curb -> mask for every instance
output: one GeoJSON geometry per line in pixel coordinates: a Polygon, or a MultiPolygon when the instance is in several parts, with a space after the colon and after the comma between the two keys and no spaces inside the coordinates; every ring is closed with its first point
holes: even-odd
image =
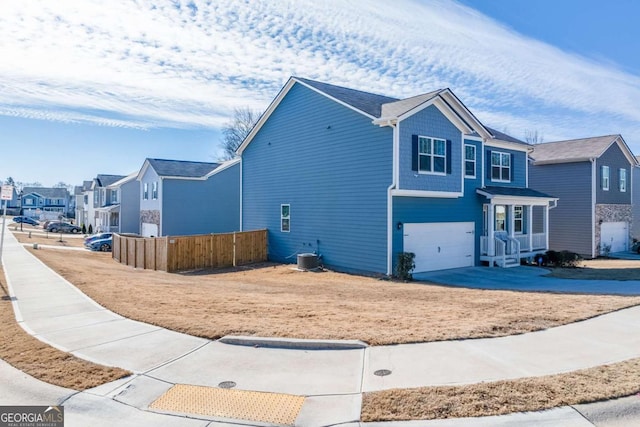
{"type": "Polygon", "coordinates": [[[350,350],[367,348],[369,346],[365,342],[357,340],[313,340],[285,338],[270,338],[246,336],[233,336],[232,335],[222,337],[217,341],[226,344],[233,345],[257,347],[268,348],[293,349],[298,350],[350,350]]]}

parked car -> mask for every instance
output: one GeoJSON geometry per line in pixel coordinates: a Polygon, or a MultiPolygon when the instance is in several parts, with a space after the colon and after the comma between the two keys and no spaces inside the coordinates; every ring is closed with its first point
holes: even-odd
{"type": "Polygon", "coordinates": [[[640,241],[638,241],[634,243],[633,244],[631,251],[640,254],[640,241]]]}
{"type": "Polygon", "coordinates": [[[112,237],[112,233],[110,232],[103,232],[105,233],[100,233],[94,234],[85,238],[84,241],[84,245],[87,246],[92,242],[96,240],[99,240],[108,239],[112,237]]]}
{"type": "Polygon", "coordinates": [[[108,252],[112,250],[112,237],[108,237],[110,238],[103,239],[99,239],[91,241],[90,243],[86,245],[87,248],[93,251],[99,251],[108,252]]]}
{"type": "Polygon", "coordinates": [[[23,216],[17,216],[13,218],[13,221],[17,223],[21,223],[28,224],[36,226],[40,223],[39,222],[29,217],[23,216]]]}
{"type": "Polygon", "coordinates": [[[53,222],[48,225],[47,231],[55,233],[57,232],[70,233],[81,233],[81,228],[75,225],[67,223],[61,222],[53,222]]]}

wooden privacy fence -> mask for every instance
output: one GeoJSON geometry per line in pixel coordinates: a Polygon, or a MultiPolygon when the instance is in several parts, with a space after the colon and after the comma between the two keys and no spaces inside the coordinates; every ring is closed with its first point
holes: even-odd
{"type": "Polygon", "coordinates": [[[267,260],[267,230],[262,230],[232,233],[186,236],[174,236],[147,238],[125,236],[114,234],[113,241],[112,255],[114,259],[123,264],[138,268],[175,272],[195,269],[228,267],[265,261],[267,260]]]}

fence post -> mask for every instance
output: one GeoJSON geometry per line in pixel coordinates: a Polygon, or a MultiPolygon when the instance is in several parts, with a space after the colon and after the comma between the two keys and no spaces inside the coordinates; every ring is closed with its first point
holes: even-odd
{"type": "Polygon", "coordinates": [[[236,232],[233,232],[233,267],[235,267],[237,266],[236,257],[236,232]]]}

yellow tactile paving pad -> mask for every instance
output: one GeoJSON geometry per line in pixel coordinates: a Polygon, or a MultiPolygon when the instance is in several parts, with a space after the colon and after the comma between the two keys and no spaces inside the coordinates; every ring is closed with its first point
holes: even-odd
{"type": "Polygon", "coordinates": [[[200,386],[176,384],[151,404],[149,408],[165,411],[247,420],[268,423],[288,425],[293,425],[304,403],[304,396],[237,390],[200,386]]]}

